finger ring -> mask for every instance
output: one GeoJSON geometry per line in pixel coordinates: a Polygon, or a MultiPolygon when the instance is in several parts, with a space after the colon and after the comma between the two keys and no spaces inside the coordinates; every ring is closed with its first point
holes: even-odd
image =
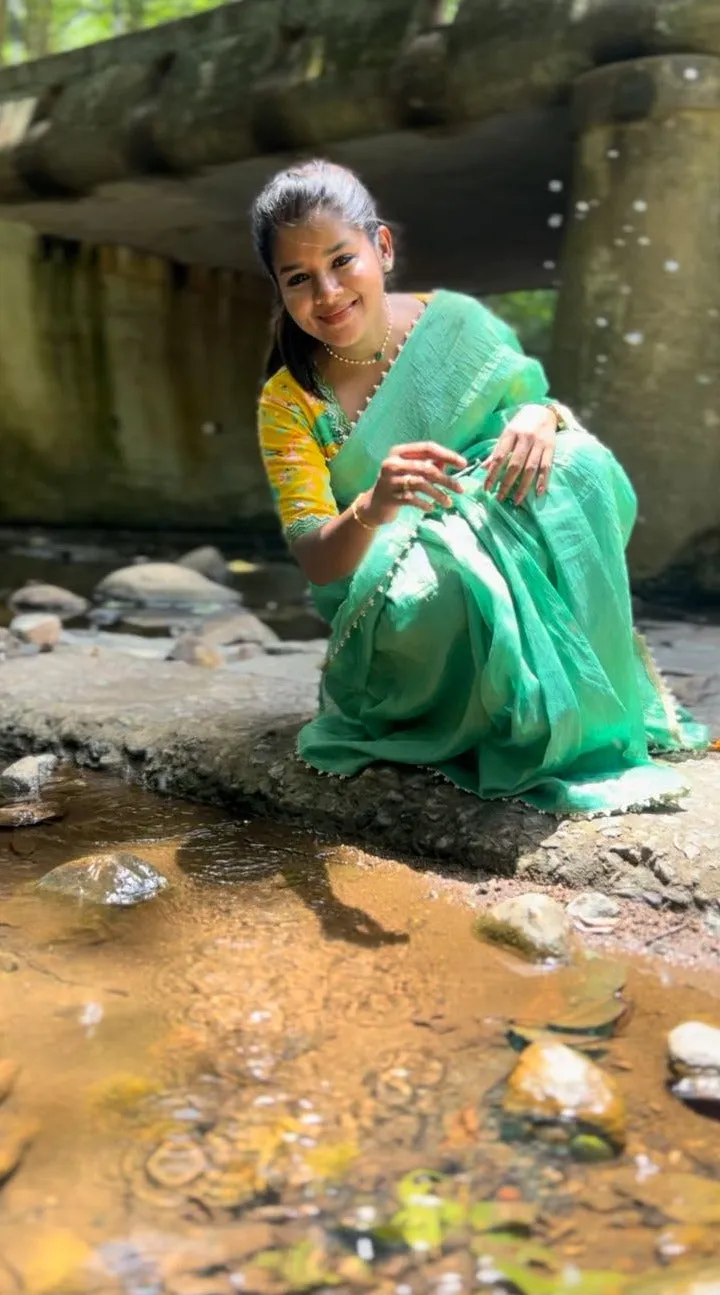
{"type": "Polygon", "coordinates": [[[412,493],[411,480],[409,476],[407,476],[401,480],[398,493],[400,497],[406,499],[410,497],[412,493]]]}

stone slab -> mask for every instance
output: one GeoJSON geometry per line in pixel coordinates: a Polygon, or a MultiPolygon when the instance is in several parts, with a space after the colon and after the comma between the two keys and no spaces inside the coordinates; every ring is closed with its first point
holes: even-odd
{"type": "Polygon", "coordinates": [[[237,667],[206,671],[179,663],[150,662],[101,650],[96,657],[83,657],[81,670],[72,652],[8,661],[0,668],[0,744],[13,753],[54,750],[84,765],[118,773],[156,791],[222,805],[232,812],[274,817],[349,840],[362,840],[397,854],[439,858],[474,875],[501,874],[643,897],[658,906],[720,905],[720,756],[686,762],[685,769],[694,792],[683,810],[564,822],[512,802],[481,802],[422,770],[377,766],[350,780],[321,777],[306,768],[293,756],[296,730],[314,708],[318,678],[317,659],[307,656],[256,658],[237,667]]]}

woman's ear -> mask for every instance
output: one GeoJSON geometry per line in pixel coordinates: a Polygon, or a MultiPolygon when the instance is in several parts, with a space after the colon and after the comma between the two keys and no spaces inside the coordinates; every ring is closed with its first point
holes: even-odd
{"type": "Polygon", "coordinates": [[[377,232],[377,245],[382,269],[385,274],[389,274],[392,270],[394,266],[394,252],[392,234],[386,225],[380,225],[377,232]]]}

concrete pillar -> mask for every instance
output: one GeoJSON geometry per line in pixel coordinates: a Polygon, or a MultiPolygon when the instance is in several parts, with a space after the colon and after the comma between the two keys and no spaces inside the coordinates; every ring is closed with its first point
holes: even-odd
{"type": "Polygon", "coordinates": [[[551,368],[554,390],[574,405],[590,427],[614,450],[633,480],[639,496],[639,520],[630,550],[631,569],[640,588],[684,587],[687,593],[720,595],[720,58],[684,56],[646,58],[601,68],[577,80],[574,97],[575,161],[551,368]]]}

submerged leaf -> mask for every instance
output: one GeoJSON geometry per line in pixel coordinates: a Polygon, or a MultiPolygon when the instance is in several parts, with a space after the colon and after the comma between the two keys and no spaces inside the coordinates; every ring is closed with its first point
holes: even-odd
{"type": "Polygon", "coordinates": [[[720,1223],[720,1182],[683,1172],[671,1173],[658,1172],[640,1182],[634,1170],[622,1170],[612,1179],[616,1190],[644,1206],[652,1208],[673,1222],[703,1225],[720,1223]]]}

